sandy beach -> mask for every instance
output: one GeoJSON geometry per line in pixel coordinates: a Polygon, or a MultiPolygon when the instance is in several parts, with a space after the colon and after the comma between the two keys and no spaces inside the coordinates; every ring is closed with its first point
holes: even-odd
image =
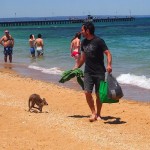
{"type": "Polygon", "coordinates": [[[0,69],[0,124],[0,150],[150,150],[150,103],[138,102],[129,100],[121,99],[119,103],[115,104],[104,104],[102,110],[102,121],[89,122],[88,119],[90,115],[90,111],[87,105],[83,91],[77,91],[67,88],[61,87],[57,85],[28,78],[19,75],[8,68],[4,69],[0,69]],[[45,97],[49,105],[44,107],[43,108],[43,113],[38,113],[35,111],[32,113],[28,112],[28,102],[29,96],[34,93],[39,94],[42,98],[45,97]]]}

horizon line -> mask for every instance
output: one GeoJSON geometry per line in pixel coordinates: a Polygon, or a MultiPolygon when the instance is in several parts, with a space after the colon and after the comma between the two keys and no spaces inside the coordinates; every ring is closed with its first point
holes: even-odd
{"type": "MultiPolygon", "coordinates": [[[[74,16],[76,15],[71,16],[67,16],[63,15],[65,16],[46,16],[36,17],[32,16],[30,17],[26,16],[22,17],[15,17],[17,16],[13,17],[0,17],[0,19],[5,19],[10,18],[14,19],[12,18],[48,18],[61,17],[85,17],[89,15],[80,15],[74,16]]],[[[129,17],[133,16],[131,17],[136,16],[140,16],[138,17],[143,16],[150,16],[150,15],[90,15],[93,16],[112,16],[116,17],[123,16],[131,16],[129,17]]]]}

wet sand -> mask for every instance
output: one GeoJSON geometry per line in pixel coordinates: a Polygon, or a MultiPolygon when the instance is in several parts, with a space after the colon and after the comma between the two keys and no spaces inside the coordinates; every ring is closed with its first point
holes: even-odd
{"type": "MultiPolygon", "coordinates": [[[[0,63],[0,68],[2,69],[4,68],[11,71],[15,71],[22,76],[29,78],[34,78],[32,79],[40,80],[46,82],[57,84],[57,85],[65,87],[79,91],[81,91],[82,90],[80,86],[78,84],[75,78],[74,78],[68,82],[65,82],[65,84],[62,84],[58,82],[60,80],[61,76],[62,75],[50,74],[44,73],[38,70],[33,70],[35,69],[28,68],[27,64],[11,63],[13,64],[5,63],[0,63]]],[[[150,98],[149,94],[150,90],[142,88],[136,86],[128,85],[121,84],[122,89],[124,94],[124,98],[127,99],[142,102],[149,102],[150,104],[150,98]]]]}

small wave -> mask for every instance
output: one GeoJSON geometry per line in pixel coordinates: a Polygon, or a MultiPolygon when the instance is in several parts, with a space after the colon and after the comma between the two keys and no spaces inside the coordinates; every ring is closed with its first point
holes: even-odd
{"type": "Polygon", "coordinates": [[[27,67],[29,68],[41,71],[42,72],[48,74],[61,75],[63,71],[62,72],[59,68],[55,67],[49,69],[45,68],[44,68],[37,66],[36,66],[31,65],[27,67]]]}
{"type": "Polygon", "coordinates": [[[122,84],[126,84],[133,85],[146,89],[150,89],[150,78],[147,78],[147,77],[143,75],[141,76],[137,76],[133,74],[127,73],[129,74],[121,74],[121,75],[117,77],[117,81],[122,84]]]}

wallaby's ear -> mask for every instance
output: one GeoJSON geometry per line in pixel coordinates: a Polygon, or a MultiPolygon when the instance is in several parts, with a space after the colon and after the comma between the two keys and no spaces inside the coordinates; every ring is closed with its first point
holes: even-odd
{"type": "Polygon", "coordinates": [[[42,99],[45,100],[45,98],[42,99]]]}

